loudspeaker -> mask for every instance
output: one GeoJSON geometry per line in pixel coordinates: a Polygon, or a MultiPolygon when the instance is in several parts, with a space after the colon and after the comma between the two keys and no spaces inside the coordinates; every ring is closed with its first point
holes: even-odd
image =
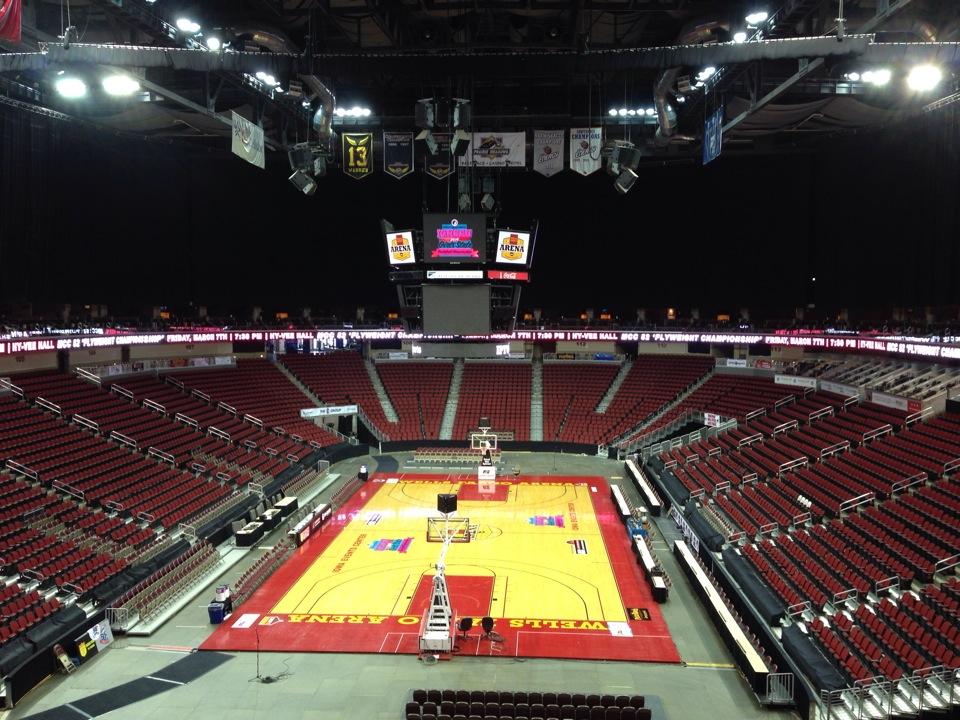
{"type": "Polygon", "coordinates": [[[448,494],[437,494],[437,511],[443,514],[449,514],[457,512],[457,494],[446,493],[448,494]]]}

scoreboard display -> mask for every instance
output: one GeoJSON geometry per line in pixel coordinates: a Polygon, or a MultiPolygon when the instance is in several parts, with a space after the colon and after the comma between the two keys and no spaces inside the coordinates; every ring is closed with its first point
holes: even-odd
{"type": "Polygon", "coordinates": [[[424,215],[423,248],[424,262],[430,264],[466,263],[483,264],[487,259],[487,216],[480,213],[468,213],[456,215],[428,213],[424,215]]]}

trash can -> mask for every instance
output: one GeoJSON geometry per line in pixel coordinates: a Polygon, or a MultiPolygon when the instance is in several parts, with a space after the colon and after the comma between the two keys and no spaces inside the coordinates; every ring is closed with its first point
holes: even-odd
{"type": "Polygon", "coordinates": [[[224,604],[220,602],[212,602],[208,604],[209,623],[214,624],[221,624],[224,619],[224,604]]]}

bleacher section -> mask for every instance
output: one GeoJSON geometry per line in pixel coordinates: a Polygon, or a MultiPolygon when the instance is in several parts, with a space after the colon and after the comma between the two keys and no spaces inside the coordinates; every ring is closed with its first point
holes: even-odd
{"type": "Polygon", "coordinates": [[[418,690],[413,691],[412,698],[404,707],[404,720],[451,720],[455,718],[511,718],[537,720],[650,720],[651,710],[645,707],[645,697],[641,695],[620,695],[559,692],[468,690],[418,690]]]}
{"type": "Polygon", "coordinates": [[[601,416],[595,412],[597,405],[617,375],[620,366],[612,363],[576,363],[568,361],[544,362],[543,369],[543,422],[544,440],[589,444],[597,442],[598,437],[595,424],[601,416]]]}
{"type": "Polygon", "coordinates": [[[529,441],[530,421],[530,398],[532,386],[532,370],[530,362],[467,362],[465,364],[453,434],[454,440],[466,440],[481,416],[489,417],[494,431],[503,430],[512,431],[516,441],[529,441]]]}
{"type": "Polygon", "coordinates": [[[400,434],[399,424],[388,421],[360,355],[352,350],[318,355],[284,355],[279,359],[293,375],[325,403],[337,405],[357,404],[365,416],[384,436],[385,440],[396,440],[400,434]]]}
{"type": "Polygon", "coordinates": [[[235,408],[238,414],[264,430],[277,430],[288,436],[295,435],[323,446],[330,446],[338,441],[336,437],[324,429],[300,417],[300,410],[312,405],[308,398],[281,373],[269,360],[263,359],[238,360],[236,369],[217,369],[180,373],[174,376],[188,388],[201,391],[210,397],[212,401],[225,403],[235,408]]]}
{"type": "Polygon", "coordinates": [[[378,362],[375,367],[399,419],[394,440],[434,439],[439,437],[440,426],[453,373],[453,364],[449,362],[378,362]]]}
{"type": "Polygon", "coordinates": [[[858,404],[825,392],[771,402],[783,389],[718,376],[698,391],[714,400],[706,409],[737,415],[742,420],[739,429],[658,454],[651,466],[673,474],[701,509],[782,603],[783,611],[806,631],[849,684],[891,681],[960,666],[956,639],[960,630],[960,580],[945,575],[960,564],[960,479],[951,474],[960,464],[960,415],[948,413],[922,422],[907,413],[868,403],[858,404]],[[745,396],[737,390],[716,391],[729,385],[746,386],[745,396]]]}
{"type": "MultiPolygon", "coordinates": [[[[94,435],[81,427],[28,406],[14,397],[0,398],[0,462],[12,461],[45,489],[55,489],[93,505],[107,508],[124,516],[169,528],[230,493],[228,488],[193,476],[164,464],[148,460],[143,455],[94,435]]],[[[32,509],[31,503],[47,502],[38,498],[21,505],[20,512],[32,509]]]]}

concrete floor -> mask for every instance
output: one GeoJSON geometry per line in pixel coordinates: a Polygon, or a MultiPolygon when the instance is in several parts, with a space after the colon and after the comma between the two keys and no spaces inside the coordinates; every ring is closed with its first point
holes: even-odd
{"type": "MultiPolygon", "coordinates": [[[[102,716],[116,720],[213,718],[289,720],[400,719],[411,689],[421,687],[512,690],[536,690],[647,695],[655,717],[661,720],[745,720],[753,717],[774,720],[798,717],[793,713],[760,708],[669,551],[668,544],[677,535],[670,521],[660,520],[653,547],[674,583],[669,601],[660,607],[685,665],[639,663],[499,658],[462,658],[427,666],[410,656],[263,653],[259,658],[261,675],[288,674],[274,684],[257,683],[257,654],[237,653],[231,661],[192,682],[102,716]]],[[[234,566],[150,638],[119,638],[112,648],[70,676],[54,676],[28,695],[8,717],[17,720],[159,670],[201,643],[210,632],[205,603],[215,585],[234,582],[262,551],[255,549],[238,565],[234,566]]],[[[518,466],[523,474],[570,474],[611,476],[632,494],[619,462],[583,456],[512,453],[504,455],[507,468],[518,466]]],[[[346,479],[353,476],[362,462],[375,469],[375,462],[368,457],[348,460],[332,468],[346,479]]],[[[260,545],[269,547],[280,538],[279,531],[260,545]]],[[[335,486],[324,493],[324,499],[335,491],[335,486]]]]}

